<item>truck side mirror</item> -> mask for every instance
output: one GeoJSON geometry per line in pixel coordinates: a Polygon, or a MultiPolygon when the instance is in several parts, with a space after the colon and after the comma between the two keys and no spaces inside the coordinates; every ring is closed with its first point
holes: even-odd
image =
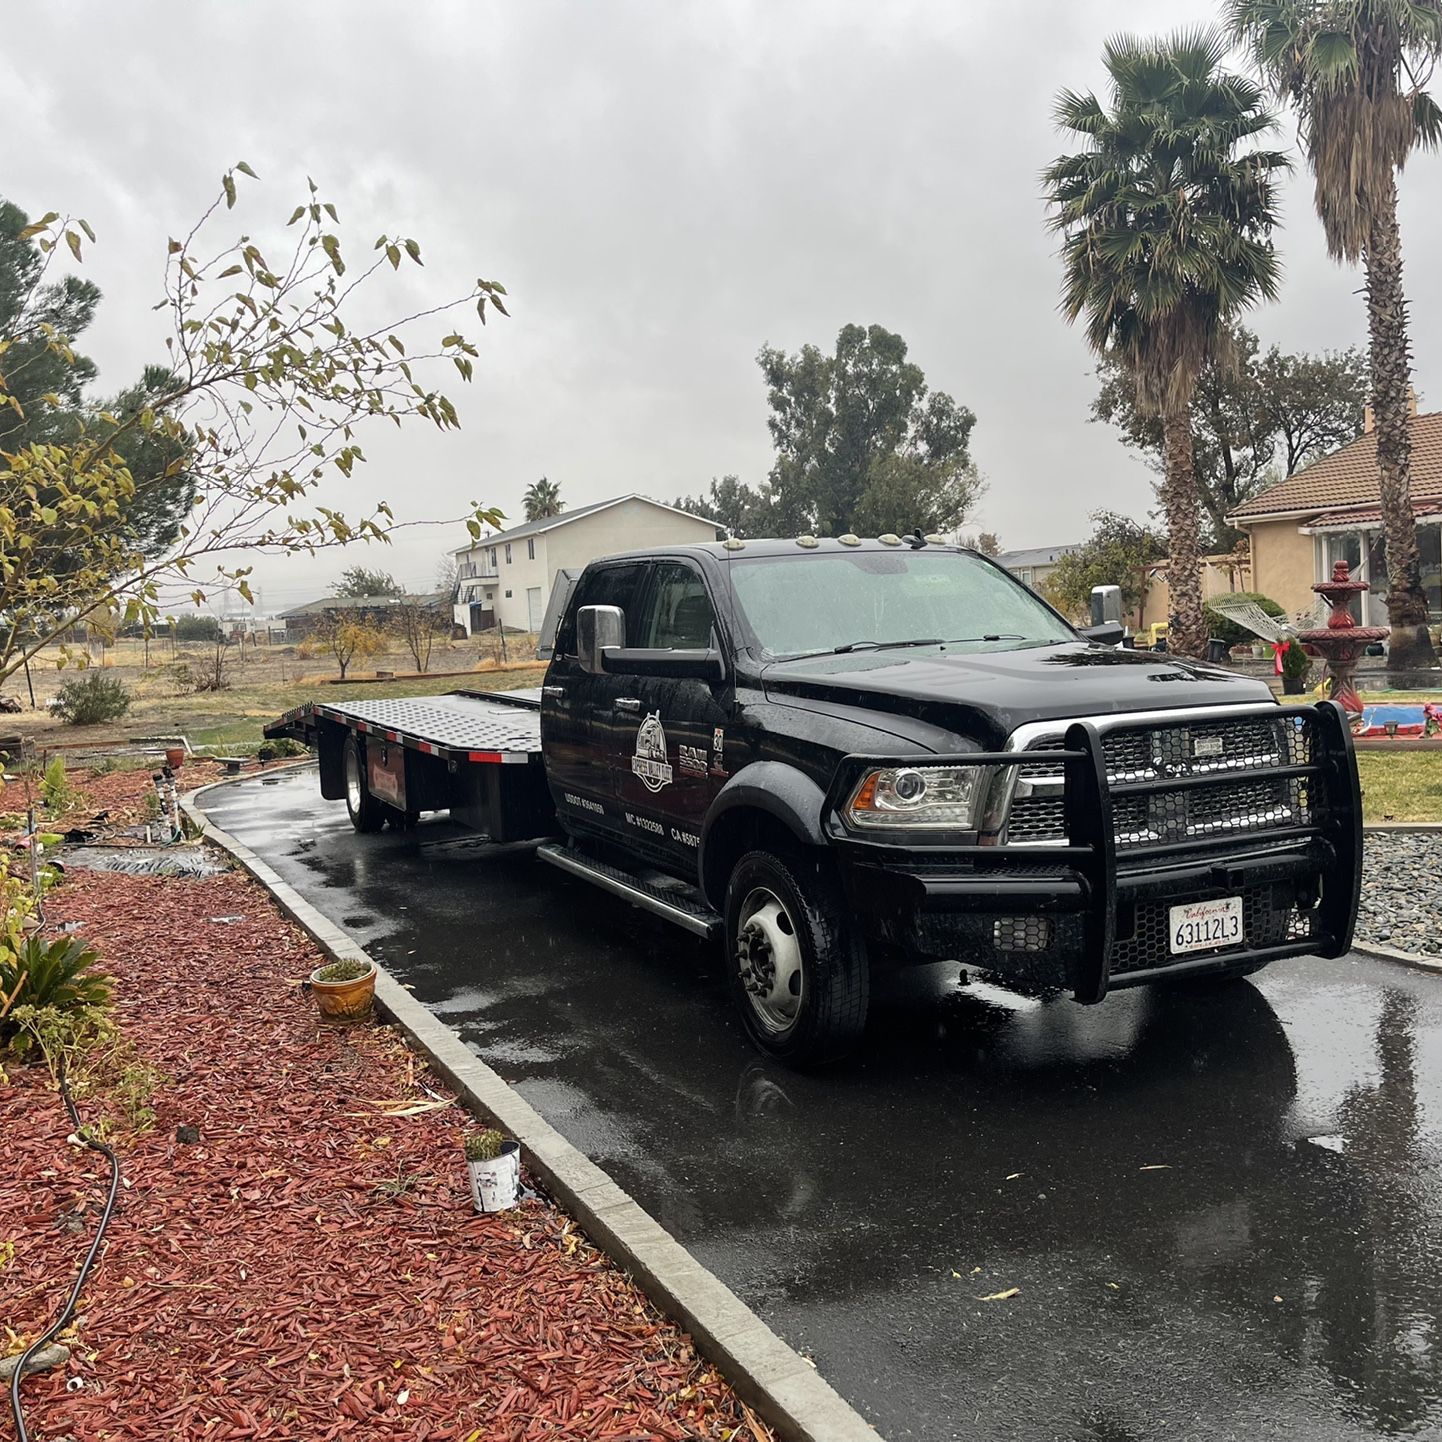
{"type": "Polygon", "coordinates": [[[581,669],[588,674],[604,674],[603,652],[607,648],[617,648],[625,646],[625,617],[621,608],[609,605],[582,606],[577,613],[577,651],[581,669]]]}
{"type": "Polygon", "coordinates": [[[1125,636],[1125,630],[1122,624],[1116,621],[1108,621],[1104,623],[1080,628],[1078,633],[1085,638],[1098,644],[1113,646],[1121,646],[1125,636]]]}

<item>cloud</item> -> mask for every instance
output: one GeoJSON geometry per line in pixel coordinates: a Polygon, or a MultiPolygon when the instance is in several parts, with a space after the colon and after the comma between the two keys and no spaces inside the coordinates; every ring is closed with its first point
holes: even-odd
{"type": "MultiPolygon", "coordinates": [[[[52,206],[88,216],[100,235],[87,267],[107,296],[86,345],[112,388],[159,351],[153,303],[167,238],[199,214],[224,167],[244,157],[263,177],[243,195],[245,223],[286,216],[309,173],[325,188],[361,247],[383,229],[416,234],[427,254],[414,294],[450,294],[481,274],[508,285],[514,319],[486,327],[474,385],[454,390],[464,429],[443,437],[417,429],[369,438],[370,463],[326,498],[358,507],[384,495],[404,518],[455,514],[474,498],[517,512],[524,485],[547,473],[575,505],[634,489],[668,499],[732,470],[754,484],[770,465],[764,393],[754,359],[760,345],[828,344],[845,321],[878,322],[903,333],[931,382],[976,410],[975,455],[992,482],[981,520],[1012,546],[1077,538],[1096,506],[1142,513],[1151,505],[1148,471],[1086,414],[1093,387],[1085,344],[1057,315],[1058,266],[1044,225],[1037,173],[1063,145],[1049,118],[1056,89],[1099,85],[1105,35],[1209,21],[1212,6],[1180,3],[1003,3],[629,3],[403,6],[363,3],[83,4],[21,7],[9,20],[0,70],[26,142],[7,155],[7,194],[34,212],[52,206]]],[[[1345,346],[1364,338],[1360,277],[1326,260],[1304,173],[1287,187],[1284,297],[1254,319],[1264,340],[1312,348],[1345,346]]],[[[1434,249],[1442,208],[1436,157],[1418,156],[1403,177],[1403,222],[1419,388],[1440,399],[1442,278],[1420,259],[1434,249]]],[[[261,564],[259,579],[277,605],[323,589],[342,560],[261,564]]],[[[409,581],[429,580],[446,538],[423,530],[371,558],[409,581]]]]}

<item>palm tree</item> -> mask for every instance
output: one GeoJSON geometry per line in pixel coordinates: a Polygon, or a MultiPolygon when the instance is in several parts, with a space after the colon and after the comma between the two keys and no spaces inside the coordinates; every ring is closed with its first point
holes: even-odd
{"type": "Polygon", "coordinates": [[[1163,418],[1165,478],[1163,497],[1169,532],[1172,622],[1168,644],[1185,655],[1201,655],[1206,641],[1200,582],[1198,500],[1190,406],[1199,373],[1208,361],[1226,361],[1230,323],[1243,309],[1275,294],[1280,267],[1269,235],[1277,217],[1274,175],[1289,166],[1282,154],[1245,145],[1275,125],[1259,85],[1220,68],[1228,45],[1216,32],[1200,31],[1152,41],[1123,36],[1107,42],[1103,59],[1110,78],[1109,107],[1094,95],[1062,91],[1055,111],[1059,126],[1086,140],[1084,150],[1058,158],[1044,173],[1053,229],[1062,235],[1063,311],[1070,323],[1085,315],[1087,340],[1100,356],[1118,361],[1130,375],[1139,409],[1163,418]]]}
{"type": "Polygon", "coordinates": [[[564,503],[561,499],[559,484],[551,482],[544,476],[527,488],[523,497],[525,520],[532,521],[557,516],[564,509],[564,503]]]}
{"type": "Polygon", "coordinates": [[[1387,553],[1391,669],[1402,670],[1434,665],[1410,491],[1410,361],[1397,208],[1397,175],[1414,146],[1436,146],[1442,138],[1442,112],[1421,87],[1442,50],[1442,0],[1229,0],[1233,33],[1248,45],[1277,94],[1292,101],[1298,113],[1302,145],[1315,180],[1314,201],[1332,257],[1341,262],[1365,264],[1372,387],[1381,506],[1387,553]]]}

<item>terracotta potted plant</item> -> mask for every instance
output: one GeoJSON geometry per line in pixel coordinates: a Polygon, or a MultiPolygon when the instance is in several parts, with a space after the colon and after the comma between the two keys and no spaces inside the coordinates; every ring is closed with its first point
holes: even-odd
{"type": "Polygon", "coordinates": [[[186,752],[184,747],[174,746],[167,748],[165,752],[166,764],[173,770],[179,770],[184,764],[186,752]]]}
{"type": "Polygon", "coordinates": [[[501,1133],[491,1128],[466,1135],[464,1145],[473,1203],[477,1212],[486,1213],[508,1210],[516,1205],[519,1188],[519,1143],[503,1138],[501,1133]]]}
{"type": "Polygon", "coordinates": [[[377,970],[373,962],[346,959],[332,962],[313,971],[308,982],[322,1018],[338,1022],[349,1022],[365,1018],[372,1010],[377,970]]]}

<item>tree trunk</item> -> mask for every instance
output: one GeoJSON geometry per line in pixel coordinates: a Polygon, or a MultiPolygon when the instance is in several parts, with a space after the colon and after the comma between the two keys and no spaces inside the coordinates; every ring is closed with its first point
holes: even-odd
{"type": "Polygon", "coordinates": [[[1391,633],[1388,666],[1393,675],[1437,665],[1437,657],[1430,640],[1426,596],[1422,586],[1415,519],[1410,496],[1410,362],[1395,181],[1389,180],[1384,195],[1370,221],[1370,239],[1365,258],[1371,372],[1382,520],[1385,537],[1390,590],[1386,598],[1391,633]]]}
{"type": "Polygon", "coordinates": [[[1170,600],[1168,651],[1200,659],[1206,652],[1207,630],[1203,613],[1199,553],[1198,494],[1189,406],[1164,414],[1164,451],[1166,471],[1164,498],[1168,527],[1170,555],[1168,573],[1170,600]]]}

